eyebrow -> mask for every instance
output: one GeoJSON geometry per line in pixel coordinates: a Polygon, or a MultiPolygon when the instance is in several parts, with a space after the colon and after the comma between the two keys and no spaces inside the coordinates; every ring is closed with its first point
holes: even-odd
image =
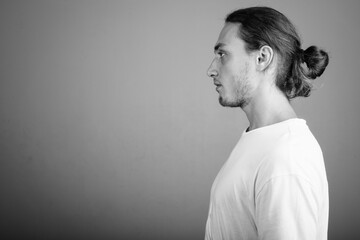
{"type": "Polygon", "coordinates": [[[214,48],[214,52],[215,52],[220,48],[225,46],[225,44],[223,43],[217,43],[214,48]]]}

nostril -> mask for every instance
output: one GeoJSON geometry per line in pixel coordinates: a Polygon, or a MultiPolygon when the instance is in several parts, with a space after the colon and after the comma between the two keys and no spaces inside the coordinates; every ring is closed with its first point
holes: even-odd
{"type": "Polygon", "coordinates": [[[212,77],[213,78],[217,76],[217,73],[214,71],[213,71],[209,73],[209,77],[212,77]]]}
{"type": "Polygon", "coordinates": [[[211,77],[215,77],[216,75],[216,71],[215,71],[211,69],[209,69],[207,73],[208,76],[211,77]]]}
{"type": "Polygon", "coordinates": [[[207,75],[208,77],[212,77],[214,75],[214,71],[212,67],[212,65],[210,65],[210,66],[207,70],[207,75]]]}

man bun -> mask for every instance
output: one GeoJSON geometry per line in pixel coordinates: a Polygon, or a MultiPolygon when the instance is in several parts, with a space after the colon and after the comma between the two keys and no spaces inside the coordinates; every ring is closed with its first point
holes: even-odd
{"type": "Polygon", "coordinates": [[[314,79],[322,75],[328,64],[329,60],[328,53],[323,50],[319,48],[316,46],[311,46],[304,51],[303,52],[303,60],[307,67],[307,71],[304,71],[304,75],[308,78],[310,79],[314,79]]]}
{"type": "Polygon", "coordinates": [[[292,58],[288,58],[292,63],[287,77],[283,78],[282,85],[280,85],[280,89],[285,93],[288,99],[292,99],[296,97],[307,97],[310,95],[313,85],[311,81],[320,76],[321,76],[329,62],[329,58],[327,52],[315,46],[311,46],[305,50],[300,49],[296,51],[292,58]]]}

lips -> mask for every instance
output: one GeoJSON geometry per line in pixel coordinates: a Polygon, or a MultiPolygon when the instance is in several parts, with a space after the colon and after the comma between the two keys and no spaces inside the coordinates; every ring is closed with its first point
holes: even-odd
{"type": "Polygon", "coordinates": [[[214,85],[216,86],[216,91],[219,92],[219,91],[222,86],[218,81],[214,81],[214,85]]]}
{"type": "Polygon", "coordinates": [[[218,87],[222,86],[219,82],[215,81],[214,80],[214,85],[218,87]]]}

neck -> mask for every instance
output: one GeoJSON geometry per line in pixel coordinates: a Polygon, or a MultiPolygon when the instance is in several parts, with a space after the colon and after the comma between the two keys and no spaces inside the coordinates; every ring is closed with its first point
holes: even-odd
{"type": "Polygon", "coordinates": [[[255,91],[253,97],[249,103],[243,109],[246,114],[250,124],[248,131],[258,128],[270,125],[287,120],[292,118],[296,118],[297,116],[285,95],[281,91],[276,88],[272,87],[266,88],[260,88],[255,91]]]}

